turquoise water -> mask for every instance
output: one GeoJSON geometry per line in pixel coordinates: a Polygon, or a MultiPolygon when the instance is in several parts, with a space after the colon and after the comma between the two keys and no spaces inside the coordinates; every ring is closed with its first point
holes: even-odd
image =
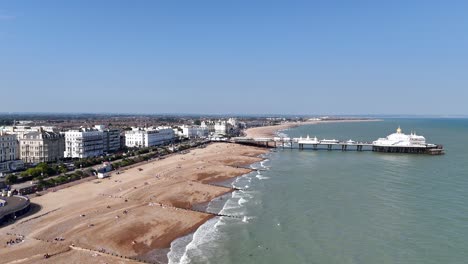
{"type": "Polygon", "coordinates": [[[399,119],[380,122],[327,124],[298,127],[284,132],[294,137],[309,135],[320,138],[371,141],[394,132],[399,124],[408,133],[412,130],[425,136],[428,142],[444,144],[447,154],[443,156],[435,156],[362,152],[278,150],[267,155],[267,161],[252,166],[268,170],[249,174],[239,178],[231,184],[247,189],[232,194],[210,204],[209,210],[242,216],[241,220],[224,217],[209,221],[193,235],[186,238],[179,255],[171,262],[192,263],[360,263],[468,263],[468,154],[468,120],[446,119],[399,119]]]}

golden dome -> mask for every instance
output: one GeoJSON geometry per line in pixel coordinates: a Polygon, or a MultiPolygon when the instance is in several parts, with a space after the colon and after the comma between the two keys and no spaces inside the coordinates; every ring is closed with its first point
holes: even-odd
{"type": "Polygon", "coordinates": [[[402,129],[399,127],[401,126],[399,126],[396,132],[399,134],[403,133],[402,132],[402,129]]]}

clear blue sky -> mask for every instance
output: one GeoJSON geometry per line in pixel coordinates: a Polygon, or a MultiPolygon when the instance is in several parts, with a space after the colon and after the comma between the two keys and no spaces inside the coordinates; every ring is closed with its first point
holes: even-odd
{"type": "Polygon", "coordinates": [[[0,1],[0,112],[96,112],[149,113],[191,113],[374,114],[468,114],[468,1],[458,1],[193,1],[19,1],[0,1]]]}

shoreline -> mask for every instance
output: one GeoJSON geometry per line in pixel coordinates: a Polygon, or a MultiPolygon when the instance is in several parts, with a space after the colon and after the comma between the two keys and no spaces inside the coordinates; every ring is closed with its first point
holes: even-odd
{"type": "Polygon", "coordinates": [[[173,241],[194,232],[202,225],[215,216],[192,210],[194,205],[209,201],[233,191],[228,188],[209,184],[237,178],[253,171],[244,167],[264,160],[258,156],[269,151],[264,149],[234,144],[215,143],[203,148],[196,148],[185,154],[179,154],[160,160],[142,163],[119,174],[112,173],[110,178],[92,180],[32,198],[32,202],[39,204],[42,208],[41,212],[29,216],[0,230],[0,235],[6,238],[6,233],[25,235],[24,243],[7,247],[0,238],[0,257],[7,262],[21,259],[26,263],[36,263],[39,257],[46,254],[53,255],[50,259],[50,263],[89,262],[104,260],[108,262],[147,261],[164,258],[163,253],[169,249],[173,241]],[[82,248],[89,251],[80,251],[76,248],[82,248]]]}
{"type": "MultiPolygon", "coordinates": [[[[270,148],[266,152],[259,155],[260,160],[250,164],[249,166],[250,172],[218,182],[217,184],[231,188],[235,188],[230,191],[211,200],[205,203],[196,205],[202,210],[230,217],[231,214],[234,218],[239,218],[238,221],[246,222],[248,218],[245,214],[238,215],[237,213],[228,213],[223,210],[242,210],[243,206],[238,202],[234,202],[240,206],[234,208],[232,206],[225,207],[232,201],[240,198],[233,194],[240,188],[236,185],[243,184],[242,179],[249,176],[253,171],[257,173],[254,177],[258,177],[258,170],[265,166],[261,164],[270,158],[266,155],[272,154],[270,148]]],[[[170,263],[177,263],[187,258],[187,252],[189,257],[194,249],[191,245],[195,243],[195,251],[200,242],[202,244],[215,242],[218,239],[212,239],[213,236],[217,236],[211,232],[218,232],[212,228],[223,222],[223,218],[216,215],[201,225],[194,232],[178,238],[172,242],[168,253],[170,253],[170,263]]],[[[248,179],[249,184],[251,179],[248,179]]]]}
{"type": "Polygon", "coordinates": [[[338,123],[371,122],[376,122],[383,121],[380,119],[347,119],[345,120],[325,120],[315,121],[293,122],[280,124],[278,125],[249,128],[244,131],[246,135],[244,136],[251,138],[273,137],[277,135],[277,133],[287,129],[305,125],[315,125],[319,124],[338,123]]]}
{"type": "MultiPolygon", "coordinates": [[[[270,153],[270,150],[266,150],[265,152],[258,155],[259,160],[249,164],[244,164],[245,166],[240,167],[250,170],[246,172],[246,173],[232,177],[220,180],[209,182],[206,184],[212,184],[216,186],[222,186],[230,189],[222,194],[208,201],[202,203],[194,204],[191,209],[201,211],[217,214],[222,214],[223,210],[235,191],[239,191],[237,190],[234,184],[238,179],[247,175],[257,170],[251,167],[257,163],[259,164],[267,159],[264,155],[270,153]],[[213,202],[220,202],[222,205],[218,207],[216,205],[216,210],[208,210],[213,202]]],[[[182,259],[184,255],[187,251],[187,247],[195,241],[197,232],[201,229],[207,224],[216,218],[219,218],[215,221],[221,221],[220,216],[214,215],[208,219],[194,230],[193,232],[186,234],[177,238],[172,241],[169,248],[165,252],[167,258],[162,261],[165,263],[179,263],[177,262],[169,262],[169,254],[173,255],[179,253],[180,253],[179,249],[183,249],[183,254],[178,256],[178,262],[182,259]],[[184,241],[188,236],[190,236],[190,240],[184,241]]],[[[235,218],[239,216],[234,215],[235,218]]]]}

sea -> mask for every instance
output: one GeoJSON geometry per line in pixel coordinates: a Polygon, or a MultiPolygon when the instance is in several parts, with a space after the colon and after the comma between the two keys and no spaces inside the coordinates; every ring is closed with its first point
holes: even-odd
{"type": "Polygon", "coordinates": [[[216,199],[209,204],[207,210],[236,217],[217,217],[205,223],[194,233],[173,242],[168,257],[170,263],[280,263],[363,264],[390,263],[413,264],[468,263],[468,119],[385,119],[378,122],[335,123],[314,125],[306,125],[279,132],[290,137],[310,136],[319,138],[362,141],[372,141],[395,132],[399,126],[407,133],[415,132],[426,137],[427,142],[444,145],[446,154],[441,156],[376,153],[369,151],[335,151],[304,149],[276,149],[265,155],[265,161],[250,165],[255,171],[224,184],[244,189],[216,199]]]}

